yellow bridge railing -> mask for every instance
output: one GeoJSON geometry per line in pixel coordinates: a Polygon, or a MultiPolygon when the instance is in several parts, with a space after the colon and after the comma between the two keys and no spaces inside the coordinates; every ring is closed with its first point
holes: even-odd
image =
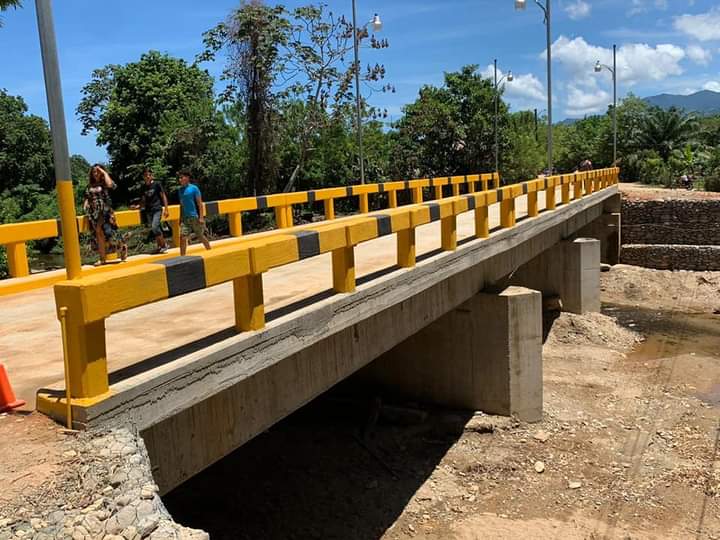
{"type": "MultiPolygon", "coordinates": [[[[523,196],[527,196],[527,215],[532,218],[539,214],[538,194],[544,191],[546,212],[556,208],[559,185],[561,202],[565,204],[618,183],[619,168],[601,170],[542,178],[500,188],[496,187],[426,202],[416,196],[416,203],[341,219],[286,228],[235,239],[210,251],[198,251],[189,256],[155,260],[134,266],[117,266],[111,271],[59,283],[54,287],[58,317],[65,317],[69,372],[70,396],[81,406],[106,399],[109,389],[105,336],[105,320],[114,314],[227,282],[233,282],[235,325],[238,332],[258,330],[265,326],[263,274],[271,269],[326,253],[332,253],[332,287],[336,293],[352,293],[355,289],[355,246],[394,233],[397,239],[397,264],[404,268],[414,267],[416,262],[416,228],[424,224],[441,221],[441,249],[452,252],[457,246],[457,216],[470,211],[474,212],[475,236],[483,239],[490,235],[489,206],[500,203],[501,228],[510,228],[516,224],[516,200],[523,196]]],[[[37,407],[47,412],[62,410],[62,398],[40,394],[37,407]]],[[[283,207],[301,201],[308,194],[289,194],[283,207]]],[[[419,180],[411,189],[419,189],[430,185],[429,180],[419,180]]],[[[372,186],[353,186],[363,195],[372,186]]],[[[231,206],[223,212],[242,210],[237,206],[231,206]]]]}
{"type": "MultiPolygon", "coordinates": [[[[208,202],[204,205],[207,216],[227,215],[231,235],[237,237],[242,235],[241,212],[268,209],[274,209],[277,228],[293,227],[293,205],[323,202],[325,220],[335,219],[335,201],[347,197],[358,197],[360,213],[369,213],[369,194],[387,193],[390,208],[397,208],[397,191],[410,190],[414,203],[421,202],[423,197],[422,188],[432,188],[436,199],[444,197],[443,186],[450,185],[454,196],[459,194],[461,186],[466,185],[469,192],[475,191],[479,184],[482,190],[498,186],[499,180],[497,173],[478,174],[348,186],[254,197],[249,197],[208,202]]],[[[6,246],[10,278],[20,278],[30,275],[26,243],[30,241],[60,237],[62,233],[59,219],[0,225],[0,246],[6,246]]],[[[118,226],[122,228],[142,225],[140,210],[116,211],[118,226]]],[[[178,244],[180,211],[178,205],[172,205],[167,221],[172,227],[174,242],[178,244]]],[[[78,232],[89,232],[88,219],[84,216],[78,216],[78,232]]]]}

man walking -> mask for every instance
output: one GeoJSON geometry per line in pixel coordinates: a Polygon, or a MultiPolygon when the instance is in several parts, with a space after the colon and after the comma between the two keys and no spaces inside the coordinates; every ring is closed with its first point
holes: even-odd
{"type": "Polygon", "coordinates": [[[180,246],[180,252],[183,257],[186,253],[189,235],[193,233],[203,244],[206,249],[210,250],[211,247],[205,233],[205,222],[204,209],[200,190],[191,180],[190,172],[182,171],[179,175],[180,187],[179,194],[181,209],[181,224],[180,231],[181,235],[180,246]]]}
{"type": "Polygon", "coordinates": [[[145,219],[155,238],[157,245],[156,253],[166,253],[168,248],[163,233],[161,225],[161,219],[169,217],[168,199],[164,190],[161,184],[154,180],[153,172],[149,169],[145,169],[143,173],[144,183],[142,196],[140,204],[132,208],[143,208],[145,213],[145,219]]]}

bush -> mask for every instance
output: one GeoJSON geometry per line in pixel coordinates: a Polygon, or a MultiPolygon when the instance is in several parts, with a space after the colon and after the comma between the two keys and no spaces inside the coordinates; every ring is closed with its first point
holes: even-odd
{"type": "Polygon", "coordinates": [[[9,269],[7,263],[7,258],[6,253],[4,248],[0,248],[0,279],[4,278],[9,277],[9,269]]]}
{"type": "Polygon", "coordinates": [[[705,177],[704,181],[705,187],[704,186],[705,191],[720,192],[720,170],[713,170],[709,175],[705,177]]]}

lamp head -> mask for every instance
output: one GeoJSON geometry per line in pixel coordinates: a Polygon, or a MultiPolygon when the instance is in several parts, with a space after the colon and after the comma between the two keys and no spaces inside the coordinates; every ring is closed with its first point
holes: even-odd
{"type": "Polygon", "coordinates": [[[524,11],[526,8],[527,3],[526,0],[515,0],[515,10],[520,11],[524,11]]]}
{"type": "Polygon", "coordinates": [[[595,63],[594,70],[597,74],[598,73],[602,71],[602,66],[599,60],[595,63]]]}
{"type": "Polygon", "coordinates": [[[378,14],[375,14],[372,20],[372,25],[374,32],[379,32],[382,30],[383,24],[378,14]]]}
{"type": "Polygon", "coordinates": [[[507,75],[507,80],[508,82],[512,82],[514,79],[514,77],[511,70],[508,70],[507,75]]]}

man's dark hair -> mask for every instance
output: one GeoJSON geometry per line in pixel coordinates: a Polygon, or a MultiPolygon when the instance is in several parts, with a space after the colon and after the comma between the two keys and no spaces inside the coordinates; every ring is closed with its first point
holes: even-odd
{"type": "Polygon", "coordinates": [[[182,170],[178,173],[178,177],[187,176],[188,178],[192,178],[192,177],[191,173],[187,170],[182,170]]]}

